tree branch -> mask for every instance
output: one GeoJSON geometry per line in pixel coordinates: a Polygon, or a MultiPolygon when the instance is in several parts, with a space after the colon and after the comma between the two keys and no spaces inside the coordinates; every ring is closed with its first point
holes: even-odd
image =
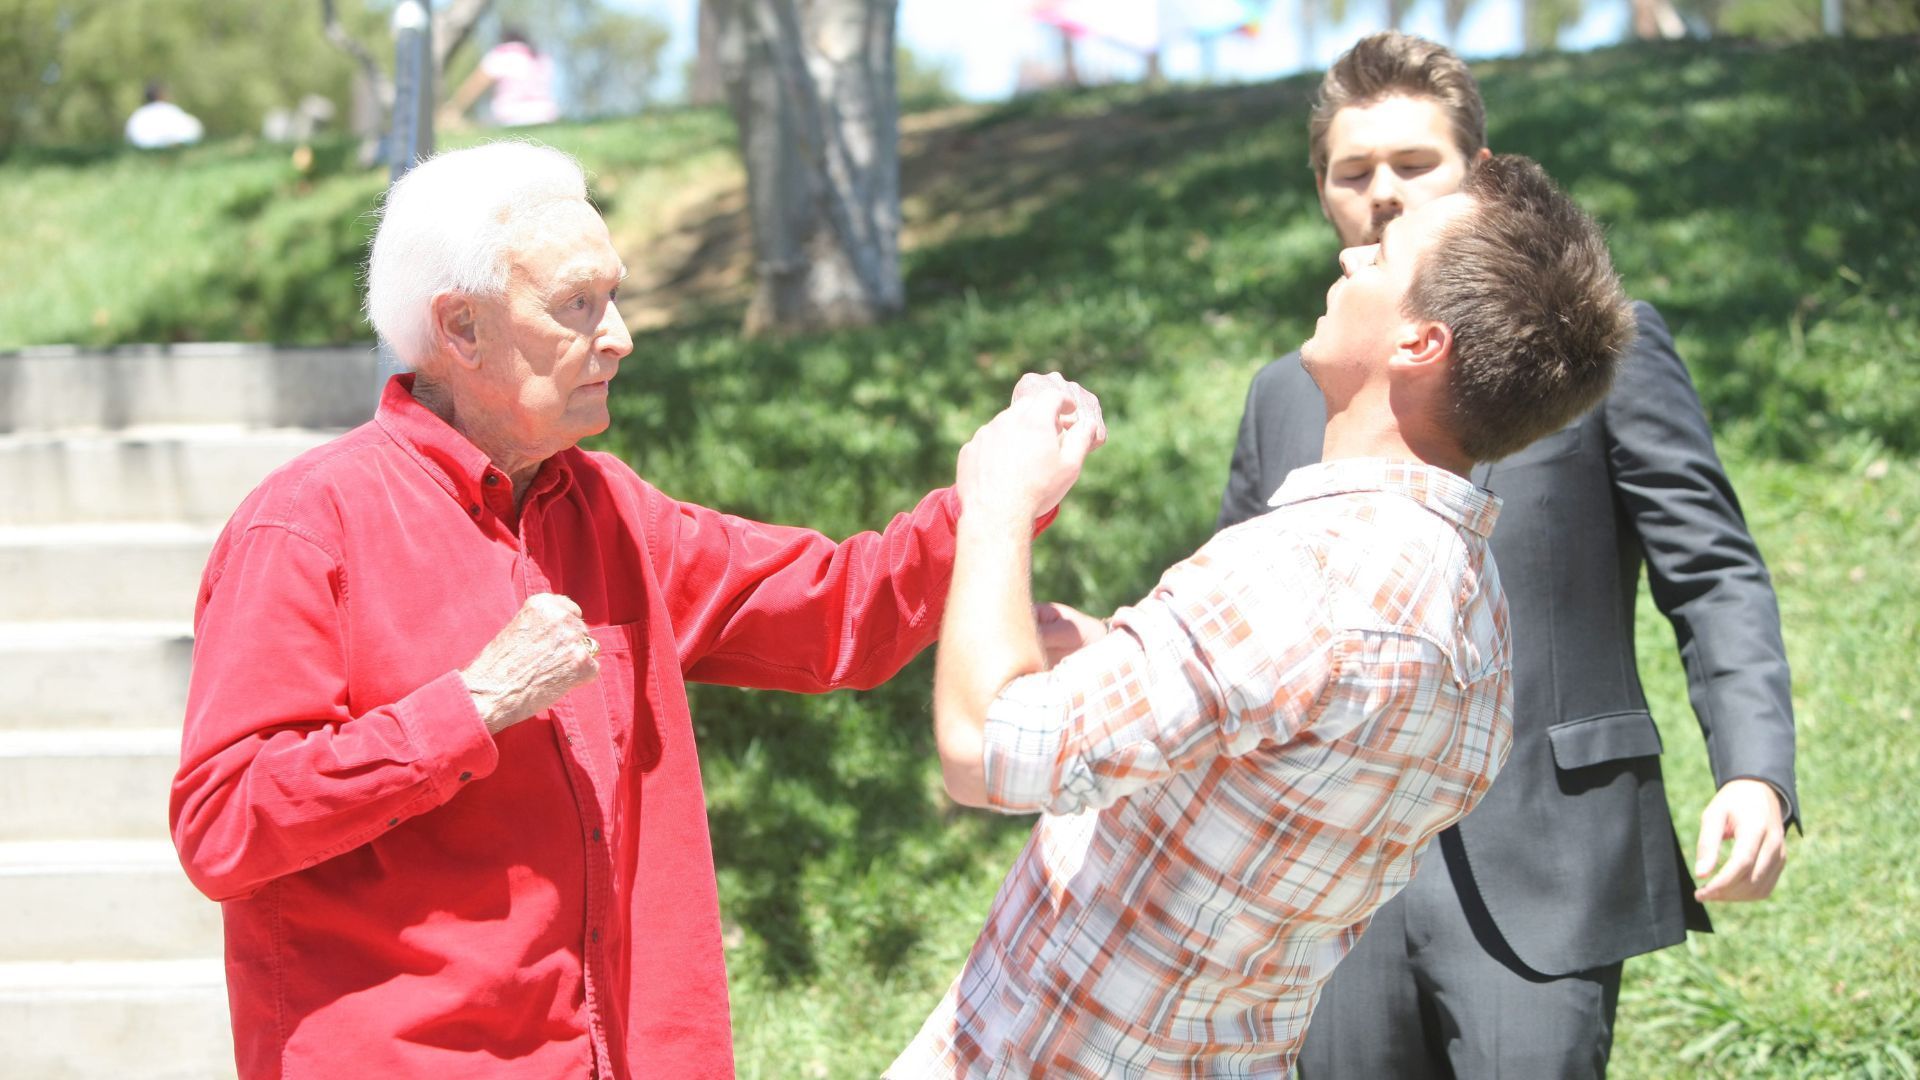
{"type": "Polygon", "coordinates": [[[444,73],[449,58],[470,38],[477,23],[492,8],[494,0],[453,0],[444,11],[434,16],[434,61],[436,74],[444,73]]]}
{"type": "Polygon", "coordinates": [[[326,36],[330,42],[347,53],[357,63],[368,86],[373,88],[383,108],[390,108],[393,100],[393,87],[391,81],[363,45],[346,30],[339,20],[334,0],[320,0],[321,15],[326,36]]]}

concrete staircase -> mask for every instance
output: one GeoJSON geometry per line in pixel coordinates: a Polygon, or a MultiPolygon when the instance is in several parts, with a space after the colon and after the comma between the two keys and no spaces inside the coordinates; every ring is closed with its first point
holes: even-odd
{"type": "Polygon", "coordinates": [[[55,347],[0,355],[0,581],[0,787],[0,1080],[96,1079],[211,1080],[235,1075],[223,974],[220,911],[185,880],[167,834],[167,795],[177,761],[191,651],[191,617],[200,571],[219,528],[244,495],[274,467],[371,415],[379,387],[371,349],[277,350],[250,346],[191,345],[94,353],[55,347]]]}

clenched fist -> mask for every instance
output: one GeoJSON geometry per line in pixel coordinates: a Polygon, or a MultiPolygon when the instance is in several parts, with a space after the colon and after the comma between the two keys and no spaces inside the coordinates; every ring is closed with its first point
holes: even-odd
{"type": "Polygon", "coordinates": [[[598,678],[597,645],[593,642],[578,605],[563,595],[544,593],[533,595],[472,662],[460,672],[490,733],[496,734],[544,710],[572,690],[598,678]]]}
{"type": "Polygon", "coordinates": [[[964,512],[1031,522],[1057,505],[1077,480],[1086,457],[1106,440],[1106,429],[1097,397],[1056,373],[1043,375],[1029,373],[1018,382],[1009,407],[979,429],[962,448],[957,462],[955,487],[964,512]]]}

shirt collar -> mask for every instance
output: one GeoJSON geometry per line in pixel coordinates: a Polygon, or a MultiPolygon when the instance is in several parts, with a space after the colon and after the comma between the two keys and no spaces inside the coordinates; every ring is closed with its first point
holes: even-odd
{"type": "Polygon", "coordinates": [[[1275,507],[1334,495],[1366,491],[1383,491],[1409,497],[1444,518],[1484,538],[1491,536],[1501,507],[1499,498],[1455,473],[1423,463],[1375,458],[1349,458],[1302,467],[1292,471],[1268,502],[1275,507]]]}
{"type": "MultiPolygon", "coordinates": [[[[464,508],[477,515],[475,508],[511,506],[511,480],[493,464],[486,454],[413,396],[414,373],[394,374],[386,384],[374,420],[437,481],[464,508]]],[[[564,491],[571,483],[570,459],[578,451],[570,448],[546,460],[528,492],[528,499],[564,491]]]]}

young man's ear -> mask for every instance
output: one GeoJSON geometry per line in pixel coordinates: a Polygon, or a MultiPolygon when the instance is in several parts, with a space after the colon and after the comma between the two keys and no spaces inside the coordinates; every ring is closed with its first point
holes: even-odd
{"type": "Polygon", "coordinates": [[[455,362],[464,368],[473,369],[479,367],[477,312],[474,304],[469,298],[458,293],[447,292],[438,294],[432,299],[430,307],[433,334],[437,348],[450,355],[455,362]]]}
{"type": "Polygon", "coordinates": [[[1451,327],[1438,321],[1422,319],[1410,321],[1404,324],[1394,353],[1389,362],[1389,367],[1401,375],[1440,374],[1451,360],[1453,345],[1451,327]]]}

